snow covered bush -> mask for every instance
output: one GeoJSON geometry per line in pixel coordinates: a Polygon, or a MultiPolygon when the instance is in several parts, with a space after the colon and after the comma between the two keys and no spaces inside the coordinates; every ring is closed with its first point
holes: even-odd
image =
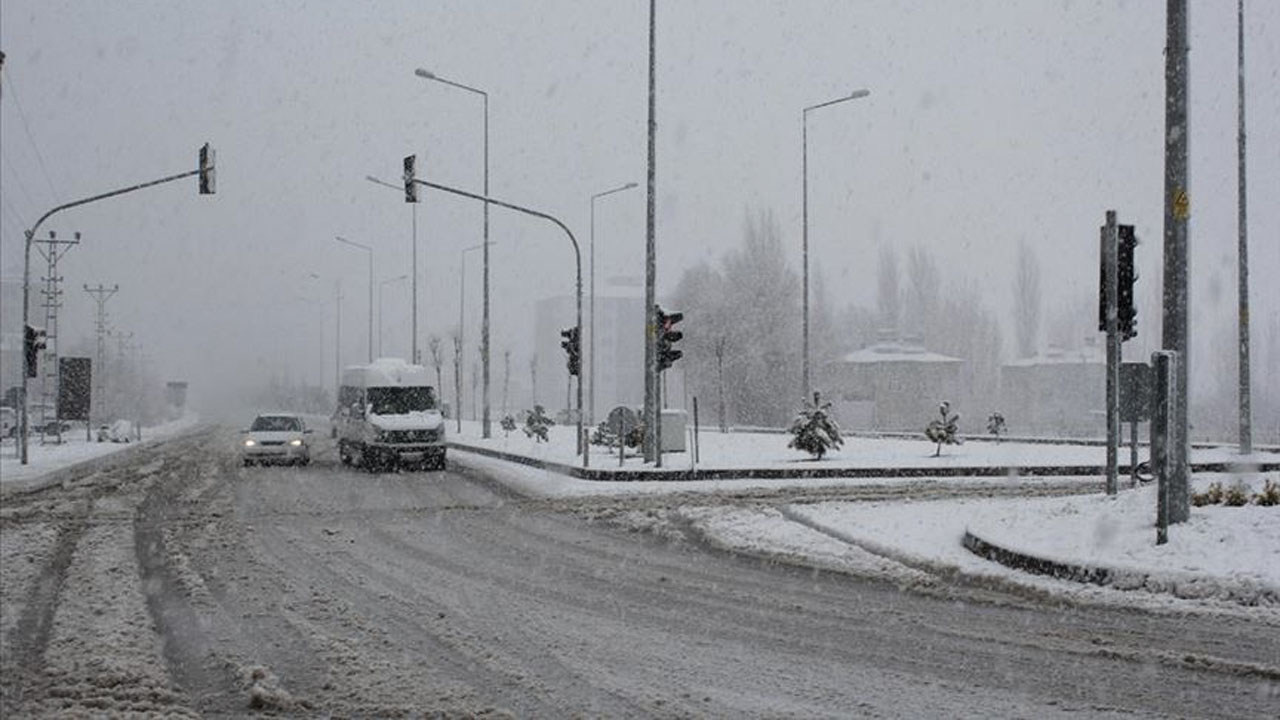
{"type": "Polygon", "coordinates": [[[1204,493],[1192,493],[1191,501],[1194,506],[1202,506],[1222,503],[1224,492],[1221,482],[1212,482],[1204,493]]]}
{"type": "Polygon", "coordinates": [[[813,402],[802,409],[792,423],[790,430],[793,437],[787,446],[809,453],[817,460],[821,460],[825,453],[841,446],[843,442],[838,426],[829,414],[830,404],[821,402],[820,393],[814,392],[813,402]]]}
{"type": "Polygon", "coordinates": [[[555,422],[546,415],[543,406],[539,405],[535,405],[533,410],[528,413],[523,430],[527,437],[533,437],[539,442],[544,442],[548,441],[548,428],[555,422]]]}
{"type": "Polygon", "coordinates": [[[1005,420],[1002,414],[998,412],[994,412],[989,417],[987,423],[987,431],[998,439],[1006,430],[1006,425],[1005,420]]]}
{"type": "Polygon", "coordinates": [[[1275,506],[1280,505],[1280,484],[1276,483],[1269,479],[1265,479],[1262,491],[1256,494],[1254,498],[1254,503],[1261,506],[1275,506]]]}
{"type": "Polygon", "coordinates": [[[514,418],[509,414],[503,416],[500,422],[500,425],[506,436],[510,436],[508,434],[516,429],[516,424],[514,418]]]}
{"type": "Polygon", "coordinates": [[[1241,481],[1237,481],[1231,487],[1227,488],[1223,495],[1223,504],[1230,507],[1238,507],[1246,505],[1249,501],[1248,487],[1241,481]]]}
{"type": "Polygon", "coordinates": [[[934,457],[940,456],[942,444],[955,445],[962,444],[962,440],[958,435],[958,422],[961,416],[957,413],[949,415],[950,405],[948,401],[943,401],[939,408],[941,418],[930,422],[925,430],[926,438],[938,444],[934,457]]]}

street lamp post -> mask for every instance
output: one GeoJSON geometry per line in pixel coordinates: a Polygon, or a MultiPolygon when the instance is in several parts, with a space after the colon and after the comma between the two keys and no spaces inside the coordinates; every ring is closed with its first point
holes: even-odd
{"type": "Polygon", "coordinates": [[[848,95],[832,100],[803,108],[802,115],[802,266],[803,344],[802,397],[806,402],[810,396],[810,328],[809,297],[809,254],[808,231],[808,184],[807,161],[807,121],[810,112],[816,110],[867,96],[869,91],[864,89],[854,91],[848,95]]]}
{"type": "Polygon", "coordinates": [[[589,313],[590,317],[589,326],[589,350],[588,365],[589,369],[588,384],[588,408],[589,422],[594,425],[595,397],[595,349],[596,345],[595,330],[595,275],[594,252],[595,226],[595,203],[597,199],[616,193],[637,187],[637,183],[630,182],[623,185],[592,195],[590,202],[590,227],[589,258],[590,296],[589,313]]]}
{"type": "MultiPolygon", "coordinates": [[[[489,338],[490,322],[490,279],[489,244],[489,202],[485,201],[484,207],[483,254],[483,307],[481,332],[482,396],[483,407],[482,420],[482,438],[491,438],[490,397],[490,342],[489,338]]],[[[416,68],[415,75],[421,78],[437,82],[479,95],[483,102],[483,198],[489,198],[489,127],[488,94],[482,90],[440,77],[423,68],[416,68]]]]}
{"type": "Polygon", "coordinates": [[[368,286],[369,290],[368,307],[368,361],[373,362],[373,313],[374,302],[373,295],[374,291],[373,266],[373,249],[367,245],[346,239],[340,236],[335,236],[335,240],[342,243],[364,250],[368,255],[368,286]]]}
{"type": "MultiPolygon", "coordinates": [[[[383,291],[386,285],[408,279],[409,274],[403,274],[399,276],[382,280],[379,284],[378,299],[378,353],[379,357],[383,357],[383,345],[382,341],[383,327],[385,324],[385,318],[383,310],[383,291]]],[[[415,362],[411,358],[410,363],[415,362]]]]}
{"type": "MultiPolygon", "coordinates": [[[[464,341],[465,335],[465,279],[466,275],[465,268],[466,253],[473,251],[487,248],[488,243],[481,243],[463,249],[460,253],[460,291],[458,335],[462,354],[459,361],[458,372],[461,373],[464,365],[462,361],[465,357],[465,345],[464,341]]],[[[460,391],[458,399],[458,418],[460,422],[462,415],[462,405],[460,391]]],[[[461,379],[457,380],[461,388],[461,379]]]]}

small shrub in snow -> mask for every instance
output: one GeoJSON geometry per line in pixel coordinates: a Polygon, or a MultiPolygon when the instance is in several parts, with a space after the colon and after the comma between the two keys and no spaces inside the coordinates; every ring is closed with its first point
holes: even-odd
{"type": "Polygon", "coordinates": [[[809,453],[818,461],[829,451],[838,448],[843,443],[838,426],[829,414],[830,404],[821,402],[820,393],[814,392],[812,403],[801,410],[791,425],[790,431],[793,437],[787,446],[809,453]]]}
{"type": "Polygon", "coordinates": [[[500,422],[500,426],[504,432],[505,436],[509,436],[510,433],[516,429],[516,424],[514,418],[509,414],[503,416],[500,422]]]}
{"type": "Polygon", "coordinates": [[[523,432],[529,437],[533,437],[538,442],[544,442],[548,441],[548,428],[555,422],[546,415],[543,406],[539,405],[535,405],[533,410],[527,415],[523,432]]]}
{"type": "Polygon", "coordinates": [[[1249,501],[1249,495],[1247,486],[1242,481],[1237,481],[1224,492],[1222,501],[1224,505],[1232,507],[1238,507],[1246,505],[1249,501]]]}
{"type": "Polygon", "coordinates": [[[1212,482],[1204,493],[1193,493],[1191,499],[1193,506],[1202,506],[1221,503],[1223,499],[1223,488],[1220,482],[1212,482]]]}
{"type": "Polygon", "coordinates": [[[990,415],[987,422],[987,431],[998,439],[1005,433],[1006,427],[1005,419],[1001,413],[995,412],[990,415]]]}
{"type": "Polygon", "coordinates": [[[1280,505],[1280,483],[1276,483],[1269,479],[1264,482],[1263,490],[1255,495],[1254,499],[1254,503],[1261,506],[1273,506],[1280,505]]]}
{"type": "Polygon", "coordinates": [[[943,401],[939,408],[941,418],[930,422],[926,428],[925,433],[926,437],[937,444],[936,457],[940,456],[942,444],[962,444],[962,440],[958,435],[958,422],[961,416],[957,413],[949,415],[950,406],[948,401],[943,401]]]}

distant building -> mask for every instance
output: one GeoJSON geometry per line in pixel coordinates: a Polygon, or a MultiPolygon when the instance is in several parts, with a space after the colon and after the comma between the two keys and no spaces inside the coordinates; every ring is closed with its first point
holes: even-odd
{"type": "MultiPolygon", "coordinates": [[[[643,288],[613,287],[604,290],[598,289],[595,301],[596,361],[594,414],[589,406],[590,400],[590,298],[583,295],[583,401],[585,414],[598,420],[618,405],[640,405],[644,398],[644,335],[643,288]]],[[[534,345],[537,356],[537,379],[536,398],[551,414],[567,407],[576,407],[576,378],[572,385],[568,383],[567,356],[560,344],[563,339],[559,331],[574,326],[576,318],[575,297],[557,296],[536,303],[534,345]]]]}
{"type": "Polygon", "coordinates": [[[1101,348],[1089,343],[1082,349],[1067,351],[1052,347],[1043,355],[1016,360],[1001,367],[1002,412],[1010,432],[1014,434],[1066,437],[1101,437],[1105,432],[1105,359],[1101,348]]]}
{"type": "Polygon", "coordinates": [[[939,403],[945,400],[955,403],[960,396],[960,374],[964,360],[927,351],[916,337],[893,341],[883,332],[880,341],[871,346],[849,354],[825,367],[823,386],[840,426],[847,430],[904,431],[920,431],[937,415],[939,403]]]}

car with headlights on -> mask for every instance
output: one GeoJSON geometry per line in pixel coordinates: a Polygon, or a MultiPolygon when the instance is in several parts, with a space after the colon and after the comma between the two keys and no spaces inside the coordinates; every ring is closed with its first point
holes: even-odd
{"type": "Polygon", "coordinates": [[[307,427],[302,417],[298,414],[279,412],[258,415],[248,429],[244,430],[240,443],[240,455],[245,466],[257,464],[288,464],[307,465],[310,461],[310,447],[312,430],[307,427]]]}

